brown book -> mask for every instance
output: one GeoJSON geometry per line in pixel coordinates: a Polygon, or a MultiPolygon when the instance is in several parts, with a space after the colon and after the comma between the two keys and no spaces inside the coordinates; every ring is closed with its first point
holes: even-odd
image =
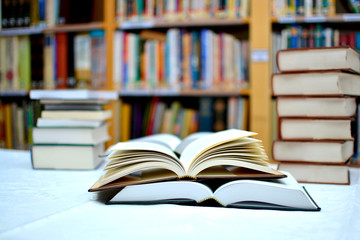
{"type": "Polygon", "coordinates": [[[278,97],[276,100],[276,110],[277,116],[282,117],[315,117],[338,118],[343,118],[352,117],[356,115],[356,97],[297,97],[278,97]]]}
{"type": "Polygon", "coordinates": [[[174,135],[168,134],[158,134],[140,138],[135,141],[121,142],[112,147],[107,158],[108,162],[104,169],[105,173],[88,191],[96,191],[123,187],[129,185],[180,179],[207,179],[211,178],[234,179],[249,179],[280,178],[285,177],[285,174],[278,172],[270,167],[267,156],[260,141],[251,137],[256,133],[235,129],[231,129],[213,133],[195,133],[182,140],[174,135]]]}
{"type": "Polygon", "coordinates": [[[349,140],[353,140],[353,138],[355,127],[353,127],[354,123],[353,119],[349,118],[335,118],[337,119],[331,118],[279,118],[279,122],[278,135],[280,139],[285,140],[349,140]]]}
{"type": "Polygon", "coordinates": [[[272,93],[275,96],[328,96],[341,96],[345,95],[354,96],[360,96],[360,74],[348,73],[340,71],[317,71],[315,72],[287,73],[273,74],[271,79],[272,93]]]}
{"type": "Polygon", "coordinates": [[[278,170],[283,171],[287,171],[291,173],[298,182],[305,183],[316,183],[337,184],[342,184],[346,185],[350,184],[348,166],[345,164],[319,164],[311,163],[313,164],[304,163],[280,162],[279,167],[278,165],[278,170]]]}
{"type": "Polygon", "coordinates": [[[357,51],[352,48],[348,46],[341,46],[337,47],[330,47],[308,48],[284,49],[277,52],[276,60],[278,68],[280,72],[294,72],[307,71],[330,70],[344,70],[352,72],[360,73],[360,55],[357,51]]]}
{"type": "Polygon", "coordinates": [[[354,152],[354,141],[320,141],[322,140],[314,141],[286,140],[274,140],[272,148],[272,152],[273,160],[283,162],[290,162],[299,163],[297,162],[312,163],[316,162],[318,163],[322,163],[343,164],[348,161],[354,152]]]}

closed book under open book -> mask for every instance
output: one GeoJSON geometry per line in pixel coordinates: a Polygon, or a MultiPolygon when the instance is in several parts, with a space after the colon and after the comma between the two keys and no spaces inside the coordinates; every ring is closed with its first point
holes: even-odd
{"type": "Polygon", "coordinates": [[[259,180],[237,180],[226,183],[214,188],[210,183],[204,183],[188,181],[172,181],[135,185],[126,187],[116,194],[112,199],[108,201],[108,204],[160,204],[173,203],[178,204],[207,206],[210,200],[215,200],[217,204],[213,204],[210,206],[219,206],[239,208],[281,209],[282,210],[300,210],[319,211],[320,209],[304,188],[300,186],[290,174],[286,173],[286,178],[263,181],[259,180]]]}
{"type": "Polygon", "coordinates": [[[88,191],[96,191],[122,187],[127,185],[176,179],[185,179],[190,178],[194,179],[211,178],[279,178],[284,177],[284,174],[278,172],[270,167],[267,156],[264,151],[260,141],[250,137],[256,134],[251,132],[233,129],[212,133],[196,133],[187,137],[182,141],[174,135],[166,134],[159,134],[127,142],[119,143],[112,148],[111,152],[107,158],[109,162],[104,169],[106,171],[103,175],[88,191]]]}
{"type": "Polygon", "coordinates": [[[360,56],[358,52],[350,47],[346,46],[341,46],[337,47],[330,47],[308,48],[301,48],[287,49],[281,50],[277,52],[277,65],[280,72],[305,71],[328,70],[346,70],[355,72],[360,73],[360,56]]]}

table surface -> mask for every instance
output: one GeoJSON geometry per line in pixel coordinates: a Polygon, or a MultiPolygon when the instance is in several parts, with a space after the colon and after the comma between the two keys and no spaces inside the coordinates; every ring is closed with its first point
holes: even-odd
{"type": "Polygon", "coordinates": [[[29,151],[10,150],[0,149],[0,239],[152,239],[249,239],[328,239],[360,239],[360,169],[354,168],[350,169],[351,185],[303,184],[322,210],[318,212],[264,210],[236,209],[209,207],[200,207],[169,205],[138,206],[124,205],[106,205],[98,199],[96,194],[87,192],[88,188],[97,180],[102,173],[102,167],[92,171],[33,170],[31,166],[30,155],[29,151]]]}

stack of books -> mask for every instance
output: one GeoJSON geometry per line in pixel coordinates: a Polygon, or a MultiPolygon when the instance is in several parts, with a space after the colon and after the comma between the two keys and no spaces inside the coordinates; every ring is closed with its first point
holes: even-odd
{"type": "Polygon", "coordinates": [[[94,169],[101,163],[105,148],[105,142],[109,140],[108,129],[108,125],[105,121],[111,117],[112,113],[110,110],[104,110],[104,105],[109,103],[109,100],[104,98],[115,98],[111,92],[104,96],[104,92],[81,90],[34,90],[30,92],[31,99],[38,99],[42,105],[41,117],[37,119],[37,123],[32,132],[33,144],[31,152],[33,167],[37,169],[94,169]]]}
{"type": "Polygon", "coordinates": [[[280,162],[279,169],[291,172],[299,182],[349,184],[348,162],[354,154],[359,151],[358,143],[359,131],[356,126],[359,119],[357,111],[358,105],[357,98],[360,94],[360,54],[350,47],[325,47],[323,48],[307,48],[280,50],[277,54],[277,63],[280,73],[272,75],[272,85],[273,95],[277,97],[276,102],[276,109],[278,117],[278,133],[279,139],[273,142],[273,159],[280,162]]]}
{"type": "Polygon", "coordinates": [[[100,191],[102,200],[106,200],[108,204],[173,204],[230,207],[241,208],[248,208],[300,210],[318,211],[320,209],[305,190],[296,181],[289,173],[276,171],[269,164],[267,155],[264,150],[261,142],[253,137],[256,133],[235,129],[230,129],[217,132],[200,132],[194,133],[183,139],[171,134],[157,134],[118,143],[108,149],[107,163],[104,169],[104,173],[88,191],[93,192],[100,191]],[[112,196],[107,199],[103,198],[110,192],[112,196]]]}

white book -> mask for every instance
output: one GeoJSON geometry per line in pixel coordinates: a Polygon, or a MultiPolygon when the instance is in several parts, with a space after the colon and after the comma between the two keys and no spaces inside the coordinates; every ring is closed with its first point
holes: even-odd
{"type": "MultiPolygon", "coordinates": [[[[123,45],[124,45],[123,41],[123,37],[124,33],[121,31],[115,31],[114,36],[114,64],[113,68],[114,74],[114,81],[116,85],[120,87],[122,83],[123,69],[123,45]]],[[[118,5],[122,5],[123,4],[119,2],[118,5]]]]}
{"type": "Polygon", "coordinates": [[[33,99],[57,99],[78,100],[97,99],[101,99],[114,100],[118,98],[118,95],[116,91],[111,91],[101,90],[97,91],[93,90],[77,89],[68,89],[64,90],[31,90],[30,93],[30,98],[33,99]]]}
{"type": "Polygon", "coordinates": [[[201,205],[210,199],[214,200],[224,207],[251,208],[279,209],[288,210],[306,210],[319,211],[320,209],[304,188],[300,186],[290,173],[286,173],[287,177],[282,179],[268,181],[250,180],[236,180],[223,184],[214,191],[210,187],[203,183],[188,181],[174,181],[153,183],[129,186],[127,186],[114,196],[111,200],[106,203],[110,204],[152,204],[173,203],[201,205]]]}
{"type": "Polygon", "coordinates": [[[286,49],[281,50],[277,52],[277,64],[280,71],[281,72],[307,71],[328,70],[345,70],[360,73],[360,54],[355,50],[350,47],[344,46],[337,47],[306,48],[286,49]]]}
{"type": "Polygon", "coordinates": [[[32,135],[34,144],[92,144],[97,144],[109,140],[108,129],[108,125],[105,124],[99,127],[34,127],[32,135]]]}
{"type": "Polygon", "coordinates": [[[360,75],[356,74],[347,73],[336,71],[327,71],[323,72],[317,72],[295,73],[290,73],[272,74],[272,89],[273,95],[278,96],[311,95],[312,96],[340,96],[345,95],[360,96],[360,75]]]}
{"type": "Polygon", "coordinates": [[[104,152],[104,143],[100,143],[95,145],[73,145],[65,144],[67,145],[55,144],[46,144],[48,145],[35,144],[32,146],[31,153],[32,164],[34,169],[61,169],[84,170],[91,170],[96,168],[104,160],[100,157],[104,152]]]}
{"type": "Polygon", "coordinates": [[[281,139],[315,140],[353,140],[351,124],[352,120],[350,119],[322,119],[300,118],[296,119],[290,118],[279,118],[280,124],[279,134],[281,139]]]}
{"type": "Polygon", "coordinates": [[[276,107],[277,113],[279,117],[348,117],[355,116],[356,112],[356,98],[352,97],[330,97],[326,98],[320,97],[278,97],[276,100],[276,107]]]}
{"type": "Polygon", "coordinates": [[[38,118],[37,121],[37,127],[99,127],[104,124],[104,120],[98,120],[78,119],[56,119],[42,118],[38,118]]]}
{"type": "Polygon", "coordinates": [[[344,163],[353,155],[354,149],[354,141],[333,141],[335,140],[327,141],[295,141],[277,140],[273,142],[273,159],[277,161],[300,162],[306,162],[329,163],[344,163]]]}

